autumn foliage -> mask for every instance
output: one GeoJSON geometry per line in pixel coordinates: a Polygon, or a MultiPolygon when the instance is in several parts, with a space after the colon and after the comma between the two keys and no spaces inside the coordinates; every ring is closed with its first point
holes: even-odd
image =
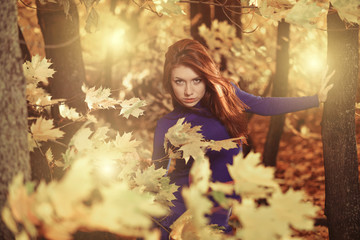
{"type": "MultiPolygon", "coordinates": [[[[171,110],[170,98],[159,87],[161,76],[163,56],[167,46],[179,38],[190,37],[185,16],[187,8],[177,4],[178,0],[166,1],[159,0],[143,1],[141,7],[151,11],[142,10],[136,5],[119,4],[118,11],[129,18],[137,17],[138,32],[123,18],[110,14],[102,4],[95,1],[83,1],[87,9],[81,13],[84,19],[82,37],[84,56],[88,78],[82,89],[88,109],[87,113],[83,114],[68,106],[66,99],[53,99],[44,89],[56,70],[52,68],[51,61],[34,53],[31,61],[24,62],[23,68],[27,83],[26,95],[29,107],[40,115],[29,119],[29,151],[40,148],[44,141],[59,145],[64,134],[60,127],[56,127],[53,119],[45,116],[49,106],[58,106],[61,117],[69,123],[82,123],[82,127],[71,138],[60,159],[54,159],[51,147],[44,154],[50,167],[63,169],[66,173],[62,179],[45,183],[24,182],[21,172],[10,185],[7,205],[2,211],[2,218],[17,239],[32,239],[42,236],[48,239],[71,239],[76,231],[101,231],[110,232],[125,238],[159,239],[160,233],[157,219],[167,215],[178,186],[171,184],[165,169],[156,169],[150,161],[152,134],[147,133],[152,130],[158,117],[171,110]],[[116,95],[112,89],[103,87],[97,80],[101,74],[99,63],[105,59],[103,46],[108,46],[112,43],[96,45],[105,36],[108,41],[114,25],[129,29],[129,39],[122,48],[117,50],[113,67],[119,88],[116,95]],[[124,125],[119,132],[104,122],[100,111],[116,111],[116,122],[124,125]],[[173,19],[163,16],[161,20],[152,10],[161,15],[171,15],[173,19]],[[102,21],[96,26],[98,16],[102,21]]],[[[182,193],[188,210],[172,225],[171,238],[176,239],[221,239],[293,239],[295,231],[314,230],[314,219],[321,212],[320,203],[311,202],[305,191],[296,183],[284,185],[282,180],[275,177],[276,169],[262,166],[260,153],[251,152],[245,159],[242,154],[235,157],[233,165],[227,166],[234,184],[227,184],[211,181],[210,165],[205,151],[237,148],[237,138],[220,141],[209,141],[204,139],[201,133],[201,126],[192,126],[181,119],[166,134],[165,145],[169,142],[176,148],[168,150],[169,159],[181,157],[188,161],[191,157],[195,160],[190,173],[192,182],[182,193]],[[209,225],[206,215],[211,212],[214,204],[208,197],[213,198],[223,208],[232,210],[231,224],[235,229],[232,235],[225,235],[218,226],[209,225]],[[241,195],[241,201],[227,196],[232,194],[241,195]]],[[[265,86],[273,74],[274,64],[274,47],[269,39],[274,35],[277,20],[284,18],[289,22],[301,26],[294,31],[304,31],[307,39],[319,39],[318,44],[324,43],[324,34],[315,30],[305,31],[302,27],[323,28],[323,19],[328,8],[328,1],[248,1],[250,7],[257,5],[256,10],[243,8],[244,20],[248,29],[258,29],[246,38],[236,38],[235,27],[225,22],[214,21],[210,29],[203,25],[199,29],[216,61],[220,64],[222,55],[227,59],[227,68],[222,74],[234,81],[245,85],[244,89],[258,95],[265,91],[265,86]]],[[[295,80],[293,94],[298,95],[310,94],[312,86],[319,83],[296,81],[306,76],[304,65],[298,64],[301,48],[293,47],[291,56],[294,64],[291,74],[295,80]]],[[[330,1],[345,20],[354,22],[352,5],[356,1],[330,1]]],[[[285,178],[296,173],[281,165],[276,175],[285,178]]],[[[289,130],[299,135],[311,129],[295,130],[289,122],[289,130]]],[[[304,38],[297,36],[299,46],[307,44],[304,38]]],[[[321,73],[317,70],[310,75],[314,78],[321,73]]],[[[314,136],[307,132],[309,139],[314,136]]]]}

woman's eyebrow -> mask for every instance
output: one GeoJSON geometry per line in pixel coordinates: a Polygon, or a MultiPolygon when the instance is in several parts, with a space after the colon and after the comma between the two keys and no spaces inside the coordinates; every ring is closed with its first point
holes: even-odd
{"type": "MultiPolygon", "coordinates": [[[[184,80],[184,79],[180,77],[176,77],[175,75],[174,80],[184,80]]],[[[201,77],[199,76],[197,76],[193,78],[190,80],[201,79],[201,77]]]]}

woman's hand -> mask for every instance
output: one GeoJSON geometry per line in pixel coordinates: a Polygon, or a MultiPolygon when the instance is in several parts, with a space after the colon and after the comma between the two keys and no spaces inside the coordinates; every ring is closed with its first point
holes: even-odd
{"type": "Polygon", "coordinates": [[[334,84],[332,84],[328,85],[329,80],[332,78],[335,73],[335,70],[333,70],[333,72],[331,74],[327,75],[328,71],[328,68],[327,68],[321,81],[321,86],[319,91],[317,95],[318,95],[319,104],[320,103],[324,103],[327,99],[327,95],[329,91],[330,90],[331,90],[334,84]]]}

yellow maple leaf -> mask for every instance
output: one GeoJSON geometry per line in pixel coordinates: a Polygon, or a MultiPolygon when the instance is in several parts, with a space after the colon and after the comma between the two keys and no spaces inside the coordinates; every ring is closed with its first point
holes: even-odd
{"type": "Polygon", "coordinates": [[[35,141],[42,141],[55,140],[58,138],[62,138],[64,134],[65,133],[58,128],[54,128],[53,122],[52,118],[48,120],[42,117],[41,117],[36,120],[36,122],[31,125],[30,129],[33,137],[35,141]]]}
{"type": "Polygon", "coordinates": [[[84,85],[82,87],[82,91],[86,94],[85,101],[90,109],[103,109],[114,108],[117,106],[116,105],[120,104],[120,101],[110,97],[111,92],[109,88],[103,88],[101,87],[97,89],[94,88],[96,87],[88,88],[84,85]]]}
{"type": "Polygon", "coordinates": [[[309,230],[313,229],[314,225],[314,218],[316,217],[316,213],[320,208],[314,205],[310,202],[305,202],[304,199],[306,197],[305,192],[301,191],[295,191],[292,189],[290,189],[284,194],[279,191],[275,192],[269,200],[269,204],[279,220],[279,221],[286,222],[297,229],[302,230],[309,230]]]}
{"type": "Polygon", "coordinates": [[[137,147],[142,143],[139,141],[135,140],[131,140],[132,136],[132,133],[131,132],[127,133],[124,133],[121,137],[119,133],[117,133],[115,141],[113,143],[118,150],[118,151],[123,152],[132,152],[136,151],[136,147],[137,147]]]}
{"type": "Polygon", "coordinates": [[[178,147],[179,147],[187,143],[191,143],[204,140],[202,134],[198,132],[201,130],[201,126],[199,126],[191,127],[191,123],[184,123],[185,118],[180,118],[175,125],[168,129],[168,131],[165,135],[166,142],[165,140],[164,145],[164,147],[167,148],[167,141],[169,141],[173,146],[178,147]]]}
{"type": "Polygon", "coordinates": [[[198,156],[199,152],[200,152],[204,151],[201,149],[209,145],[207,144],[209,143],[202,141],[196,141],[188,143],[180,147],[179,151],[182,151],[183,153],[183,157],[186,163],[189,161],[191,155],[194,159],[198,159],[195,157],[198,156]]]}
{"type": "Polygon", "coordinates": [[[192,221],[193,221],[193,218],[189,210],[186,210],[170,227],[172,230],[170,234],[171,239],[177,240],[181,240],[185,239],[183,235],[184,231],[185,231],[192,234],[191,235],[195,238],[193,239],[197,239],[197,233],[192,221]]]}
{"type": "Polygon", "coordinates": [[[141,115],[143,115],[144,110],[140,109],[140,107],[142,107],[146,105],[146,102],[143,100],[138,99],[140,98],[130,98],[132,99],[122,101],[120,104],[122,108],[119,115],[123,115],[126,119],[127,118],[131,115],[137,118],[141,115]]]}
{"type": "Polygon", "coordinates": [[[42,58],[38,55],[34,55],[36,56],[32,56],[32,58],[31,62],[27,61],[23,64],[23,68],[25,77],[27,79],[27,83],[32,83],[36,84],[41,81],[46,84],[48,84],[47,77],[52,77],[55,72],[53,69],[49,68],[52,63],[48,62],[46,58],[42,58]]]}
{"type": "Polygon", "coordinates": [[[203,151],[201,155],[200,151],[199,154],[195,156],[194,157],[195,160],[192,167],[190,171],[193,186],[194,185],[196,185],[197,189],[200,193],[204,193],[204,194],[208,192],[210,179],[211,175],[210,163],[208,159],[205,155],[203,151]]]}
{"type": "Polygon", "coordinates": [[[54,99],[56,100],[51,99],[52,97],[42,88],[37,86],[37,84],[28,83],[26,87],[26,98],[30,105],[43,106],[54,104],[58,103],[62,101],[64,101],[67,99],[54,99]]]}
{"type": "Polygon", "coordinates": [[[257,240],[258,239],[267,240],[278,239],[282,239],[274,236],[275,233],[280,233],[280,237],[289,234],[289,228],[280,223],[278,227],[279,222],[275,221],[276,217],[272,213],[270,207],[257,207],[253,199],[243,198],[241,203],[234,203],[232,209],[233,215],[237,216],[241,222],[242,228],[236,230],[236,237],[239,239],[257,240]],[[262,230],[259,232],[259,226],[262,226],[262,230]],[[277,228],[279,227],[280,225],[281,229],[277,228]],[[273,230],[276,229],[276,231],[273,230]]]}
{"type": "Polygon", "coordinates": [[[235,202],[233,206],[233,214],[239,218],[243,227],[237,231],[237,236],[244,239],[261,239],[268,240],[277,238],[282,239],[291,239],[292,231],[291,227],[294,227],[299,230],[312,230],[314,226],[314,221],[312,218],[316,216],[316,213],[319,208],[308,202],[303,202],[304,193],[301,191],[296,191],[290,190],[285,194],[280,191],[275,191],[272,196],[267,198],[269,206],[264,206],[258,207],[254,200],[249,198],[243,198],[242,203],[235,202]],[[262,231],[258,232],[258,227],[259,225],[263,226],[262,231]]]}
{"type": "Polygon", "coordinates": [[[71,140],[69,145],[75,146],[74,147],[78,150],[76,151],[81,151],[87,149],[93,149],[93,143],[90,139],[90,135],[94,133],[93,132],[90,128],[84,127],[82,127],[75,133],[71,140]]]}
{"type": "Polygon", "coordinates": [[[242,196],[265,197],[267,193],[279,188],[278,183],[274,179],[274,175],[275,169],[271,167],[266,167],[260,164],[260,154],[251,152],[247,156],[244,160],[241,153],[234,157],[233,165],[228,165],[228,169],[231,176],[234,181],[234,188],[236,193],[242,196]]]}
{"type": "Polygon", "coordinates": [[[209,200],[207,196],[201,193],[196,187],[197,186],[191,186],[188,188],[183,188],[182,193],[186,206],[193,218],[194,225],[197,227],[203,227],[207,225],[209,221],[209,220],[205,215],[211,213],[211,209],[213,205],[213,203],[209,200]]]}
{"type": "Polygon", "coordinates": [[[244,139],[244,137],[239,137],[241,138],[234,138],[217,141],[211,140],[209,143],[209,149],[216,151],[220,151],[221,149],[225,149],[227,150],[240,147],[239,146],[235,141],[242,139],[244,139]]]}
{"type": "Polygon", "coordinates": [[[59,107],[59,111],[60,115],[64,118],[67,118],[71,120],[78,120],[81,116],[76,110],[75,108],[71,108],[65,104],[60,104],[59,107]]]}

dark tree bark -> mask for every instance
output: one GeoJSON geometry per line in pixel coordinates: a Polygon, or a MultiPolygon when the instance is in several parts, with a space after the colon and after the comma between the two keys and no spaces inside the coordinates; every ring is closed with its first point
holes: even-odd
{"type": "MultiPolygon", "coordinates": [[[[31,176],[31,180],[36,181],[44,180],[48,183],[51,179],[51,173],[46,158],[43,156],[38,148],[37,148],[32,152],[30,152],[30,156],[31,176]]],[[[21,52],[22,58],[22,62],[31,61],[31,55],[26,43],[24,37],[20,28],[18,27],[21,52]]],[[[28,116],[31,117],[39,117],[39,114],[29,107],[28,110],[28,116]]]]}
{"type": "Polygon", "coordinates": [[[31,55],[28,48],[23,35],[21,30],[19,26],[18,28],[19,36],[20,45],[22,56],[23,62],[30,61],[31,61],[31,55]]]}
{"type": "Polygon", "coordinates": [[[322,131],[325,172],[325,192],[326,196],[325,205],[325,211],[328,221],[329,235],[331,240],[352,240],[359,239],[360,233],[360,195],[359,190],[357,149],[356,145],[355,116],[355,107],[356,93],[359,70],[359,41],[358,37],[359,33],[358,26],[356,26],[351,29],[346,29],[344,22],[340,19],[337,13],[329,11],[327,19],[328,33],[328,62],[330,70],[335,69],[336,73],[331,80],[334,84],[333,89],[329,92],[326,104],[325,102],[322,123],[322,131]]]}
{"type": "Polygon", "coordinates": [[[193,38],[201,43],[206,46],[206,41],[199,34],[198,28],[203,24],[204,24],[209,28],[211,28],[211,16],[210,5],[206,4],[192,3],[190,3],[190,10],[191,30],[191,35],[193,38]]]}
{"type": "MultiPolygon", "coordinates": [[[[214,6],[214,19],[216,19],[220,22],[226,21],[228,24],[233,25],[236,27],[236,31],[237,37],[241,38],[242,36],[241,28],[238,27],[241,26],[241,9],[239,8],[234,8],[231,6],[241,6],[241,2],[237,0],[223,0],[217,2],[224,4],[224,6],[214,6]]],[[[223,55],[221,56],[220,71],[225,71],[227,68],[227,59],[223,55]]]]}
{"type": "MultiPolygon", "coordinates": [[[[282,97],[286,96],[288,85],[289,59],[289,35],[290,25],[284,21],[280,21],[278,27],[277,41],[276,64],[276,69],[275,78],[273,82],[272,97],[282,97]]],[[[285,119],[285,114],[282,115],[272,116],[264,148],[263,161],[266,166],[276,166],[276,159],[278,151],[279,145],[280,140],[283,132],[283,128],[285,119]]]]}
{"type": "MultiPolygon", "coordinates": [[[[110,48],[113,46],[107,46],[107,50],[106,55],[104,67],[104,86],[108,88],[113,88],[112,77],[113,58],[113,49],[110,48]]],[[[110,10],[112,14],[115,14],[115,9],[117,1],[118,0],[111,0],[110,3],[110,10]]]]}
{"type": "MultiPolygon", "coordinates": [[[[85,73],[80,41],[78,15],[76,5],[73,0],[69,1],[70,6],[68,16],[64,12],[64,7],[56,3],[49,3],[42,5],[36,0],[38,21],[44,38],[46,56],[53,64],[51,67],[56,71],[52,78],[48,79],[49,83],[47,87],[48,91],[54,99],[67,99],[67,104],[71,107],[75,108],[82,113],[86,113],[86,106],[84,100],[84,94],[81,90],[81,86],[85,81],[85,73]]],[[[61,129],[65,132],[62,142],[66,145],[79,127],[77,123],[61,129]]],[[[60,159],[65,147],[58,145],[52,145],[51,147],[55,159],[60,159]]],[[[36,166],[36,162],[33,166],[34,172],[40,174],[34,178],[43,178],[42,172],[48,171],[48,167],[43,164],[36,166]]],[[[58,106],[52,106],[52,117],[55,121],[56,126],[60,126],[61,119],[59,113],[58,106]]],[[[55,168],[54,178],[61,177],[63,172],[60,168],[55,168]]],[[[36,154],[36,156],[32,156],[32,161],[41,162],[35,158],[39,158],[43,162],[44,157],[40,154],[36,154]]],[[[43,153],[51,146],[47,142],[43,147],[43,153]]]]}
{"type": "Polygon", "coordinates": [[[69,1],[70,7],[68,16],[65,15],[63,6],[55,3],[48,3],[45,5],[40,4],[38,0],[36,2],[38,10],[37,12],[38,20],[44,39],[46,56],[53,64],[52,66],[56,72],[53,77],[49,79],[49,85],[48,89],[54,99],[64,98],[68,100],[67,104],[71,107],[75,107],[78,111],[82,112],[86,111],[84,100],[84,95],[81,90],[81,86],[85,81],[85,73],[80,41],[78,13],[76,6],[73,0],[69,1]]]}
{"type": "MultiPolygon", "coordinates": [[[[29,156],[27,134],[27,113],[25,91],[26,83],[22,68],[22,58],[19,44],[17,20],[17,6],[15,0],[3,1],[0,5],[0,99],[0,191],[0,210],[4,207],[7,198],[8,186],[14,176],[21,172],[24,174],[26,180],[30,180],[30,173],[29,156]]],[[[0,224],[0,239],[12,239],[14,238],[3,222],[1,217],[0,224]]]]}
{"type": "Polygon", "coordinates": [[[239,0],[223,0],[218,2],[224,4],[229,8],[228,10],[221,6],[215,6],[214,9],[214,18],[218,20],[219,21],[227,21],[229,24],[236,25],[236,34],[238,38],[242,38],[242,29],[238,27],[241,26],[241,1],[239,0]]]}

